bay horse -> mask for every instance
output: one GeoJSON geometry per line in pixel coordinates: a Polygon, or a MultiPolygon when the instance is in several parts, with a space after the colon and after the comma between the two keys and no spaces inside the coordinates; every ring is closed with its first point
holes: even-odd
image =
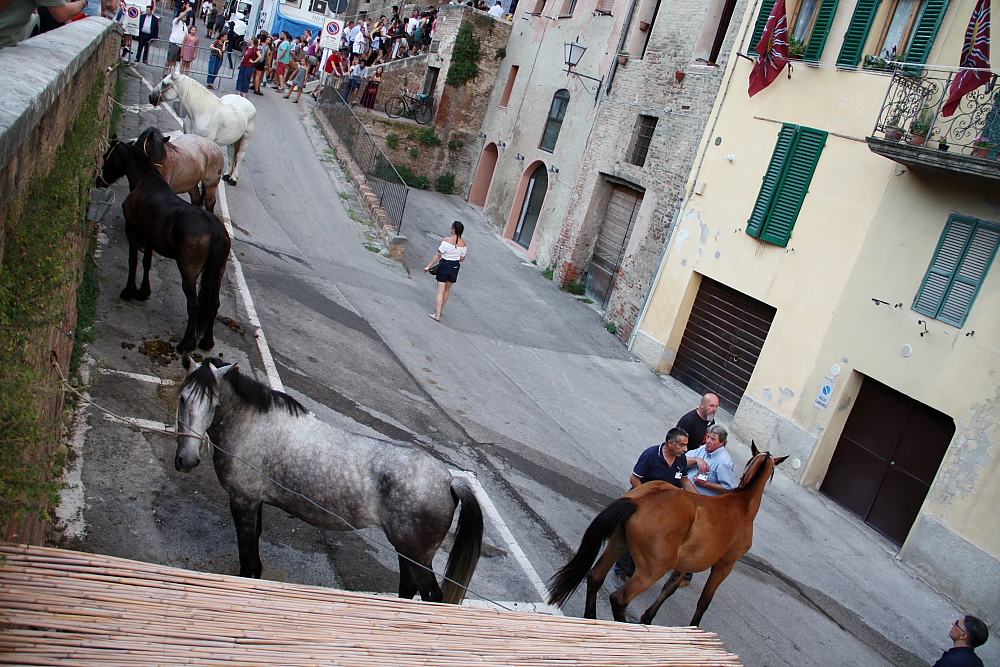
{"type": "Polygon", "coordinates": [[[225,181],[236,187],[241,166],[254,130],[257,110],[249,100],[236,94],[231,94],[218,98],[201,84],[193,79],[182,74],[176,68],[152,90],[149,96],[150,105],[156,106],[162,101],[180,100],[189,114],[183,121],[183,129],[186,134],[195,134],[206,138],[224,147],[228,147],[229,171],[221,177],[225,181]]]}
{"type": "Polygon", "coordinates": [[[97,180],[97,186],[105,186],[116,181],[124,175],[128,179],[130,192],[122,204],[129,249],[127,284],[120,294],[122,300],[147,300],[151,294],[149,275],[153,251],[175,261],[180,272],[187,305],[188,321],[184,336],[177,346],[178,353],[186,353],[195,349],[197,336],[203,335],[197,346],[206,351],[214,347],[214,321],[220,305],[219,294],[231,247],[231,239],[221,220],[211,212],[183,200],[175,194],[150,157],[131,142],[125,143],[113,140],[105,154],[101,175],[97,180]],[[137,290],[135,282],[139,246],[144,247],[142,285],[137,290]]]}
{"type": "Polygon", "coordinates": [[[156,127],[149,127],[141,133],[135,143],[151,157],[175,194],[188,193],[192,204],[214,212],[218,187],[225,165],[225,156],[221,148],[211,140],[194,134],[184,134],[173,138],[166,136],[156,127]]]}
{"type": "Polygon", "coordinates": [[[273,505],[319,528],[340,531],[379,525],[397,552],[400,572],[398,597],[411,598],[418,592],[423,600],[460,604],[479,560],[483,533],[483,513],[468,482],[454,477],[445,465],[418,447],[353,434],[324,423],[289,395],[272,389],[216,358],[195,365],[185,354],[183,364],[188,373],[180,389],[177,413],[177,445],[174,464],[178,471],[189,472],[200,463],[200,446],[208,433],[214,445],[213,463],[218,479],[228,494],[237,536],[241,576],[259,578],[263,570],[259,552],[263,504],[273,505]],[[460,505],[461,509],[442,592],[430,567],[460,505]]]}
{"type": "Polygon", "coordinates": [[[612,503],[595,518],[585,532],[576,555],[552,577],[549,586],[550,604],[562,606],[583,580],[588,579],[584,618],[596,619],[596,596],[611,568],[626,549],[630,549],[636,565],[635,573],[626,584],[611,594],[610,600],[615,621],[625,622],[628,604],[673,568],[658,598],[641,616],[640,623],[650,624],[663,602],[674,593],[685,574],[712,569],[690,624],[697,627],[720,585],[732,571],[737,561],[751,548],[754,522],[765,487],[777,465],[788,457],[773,458],[769,452],[759,452],[752,442],[752,454],[737,488],[727,494],[710,496],[689,492],[662,481],[644,483],[612,503]],[[597,560],[598,552],[605,541],[608,545],[597,560]]]}

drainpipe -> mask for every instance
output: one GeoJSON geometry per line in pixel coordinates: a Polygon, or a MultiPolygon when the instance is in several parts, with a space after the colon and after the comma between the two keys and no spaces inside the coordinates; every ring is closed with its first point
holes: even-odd
{"type": "MultiPolygon", "coordinates": [[[[656,272],[647,292],[642,309],[631,334],[626,348],[631,350],[636,335],[648,309],[654,289],[660,279],[675,232],[685,208],[690,201],[707,153],[708,148],[731,85],[735,74],[737,59],[730,58],[731,69],[717,111],[713,119],[693,177],[690,181],[687,191],[678,209],[662,250],[656,272]]],[[[747,20],[740,43],[744,42],[753,22],[747,20]]],[[[755,0],[751,14],[757,7],[760,0],[755,0]]],[[[735,51],[742,51],[741,47],[735,51]]]]}
{"type": "Polygon", "coordinates": [[[634,14],[638,0],[632,0],[624,22],[621,35],[619,40],[618,47],[613,55],[612,62],[612,66],[608,76],[608,81],[605,90],[605,94],[610,94],[612,85],[618,66],[618,59],[617,55],[623,49],[634,14]]]}

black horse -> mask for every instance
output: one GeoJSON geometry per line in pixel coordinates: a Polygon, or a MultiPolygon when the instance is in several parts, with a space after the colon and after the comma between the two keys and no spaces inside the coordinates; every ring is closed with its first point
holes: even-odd
{"type": "Polygon", "coordinates": [[[119,298],[145,300],[150,296],[149,273],[153,252],[175,260],[181,274],[183,290],[187,300],[188,324],[183,338],[176,348],[180,354],[194,350],[197,336],[204,334],[196,346],[207,351],[214,347],[213,325],[220,304],[219,293],[231,246],[230,237],[222,222],[215,214],[178,198],[161,174],[153,160],[131,142],[123,143],[113,139],[104,159],[102,174],[97,180],[97,185],[105,187],[124,175],[128,178],[130,193],[122,205],[129,248],[128,280],[119,298]],[[134,284],[139,246],[144,248],[142,285],[137,289],[134,284]]]}

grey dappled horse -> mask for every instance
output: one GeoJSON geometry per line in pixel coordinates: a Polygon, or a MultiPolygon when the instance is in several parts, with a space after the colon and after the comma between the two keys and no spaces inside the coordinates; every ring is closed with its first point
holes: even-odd
{"type": "Polygon", "coordinates": [[[453,477],[445,465],[418,447],[357,435],[325,424],[286,393],[275,391],[216,358],[194,365],[185,355],[184,366],[189,371],[179,393],[175,468],[188,473],[200,463],[200,447],[206,432],[215,444],[213,461],[218,478],[230,497],[230,506],[237,531],[241,576],[260,578],[262,568],[259,553],[263,503],[273,505],[320,528],[343,531],[370,526],[380,526],[399,555],[399,598],[412,598],[418,591],[424,601],[460,603],[479,559],[483,532],[483,513],[468,483],[453,477]],[[460,503],[461,511],[442,592],[430,567],[460,503]],[[319,507],[335,512],[342,520],[319,507]],[[427,568],[411,563],[405,556],[427,568]]]}

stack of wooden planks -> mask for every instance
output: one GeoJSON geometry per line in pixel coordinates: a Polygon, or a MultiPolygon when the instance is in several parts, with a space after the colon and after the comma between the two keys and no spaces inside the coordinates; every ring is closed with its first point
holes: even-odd
{"type": "Polygon", "coordinates": [[[400,600],[322,588],[196,572],[92,554],[0,543],[0,663],[34,665],[166,665],[170,664],[229,665],[329,665],[365,667],[443,665],[524,666],[615,665],[738,665],[738,657],[725,652],[717,636],[697,629],[646,626],[400,600]]]}

